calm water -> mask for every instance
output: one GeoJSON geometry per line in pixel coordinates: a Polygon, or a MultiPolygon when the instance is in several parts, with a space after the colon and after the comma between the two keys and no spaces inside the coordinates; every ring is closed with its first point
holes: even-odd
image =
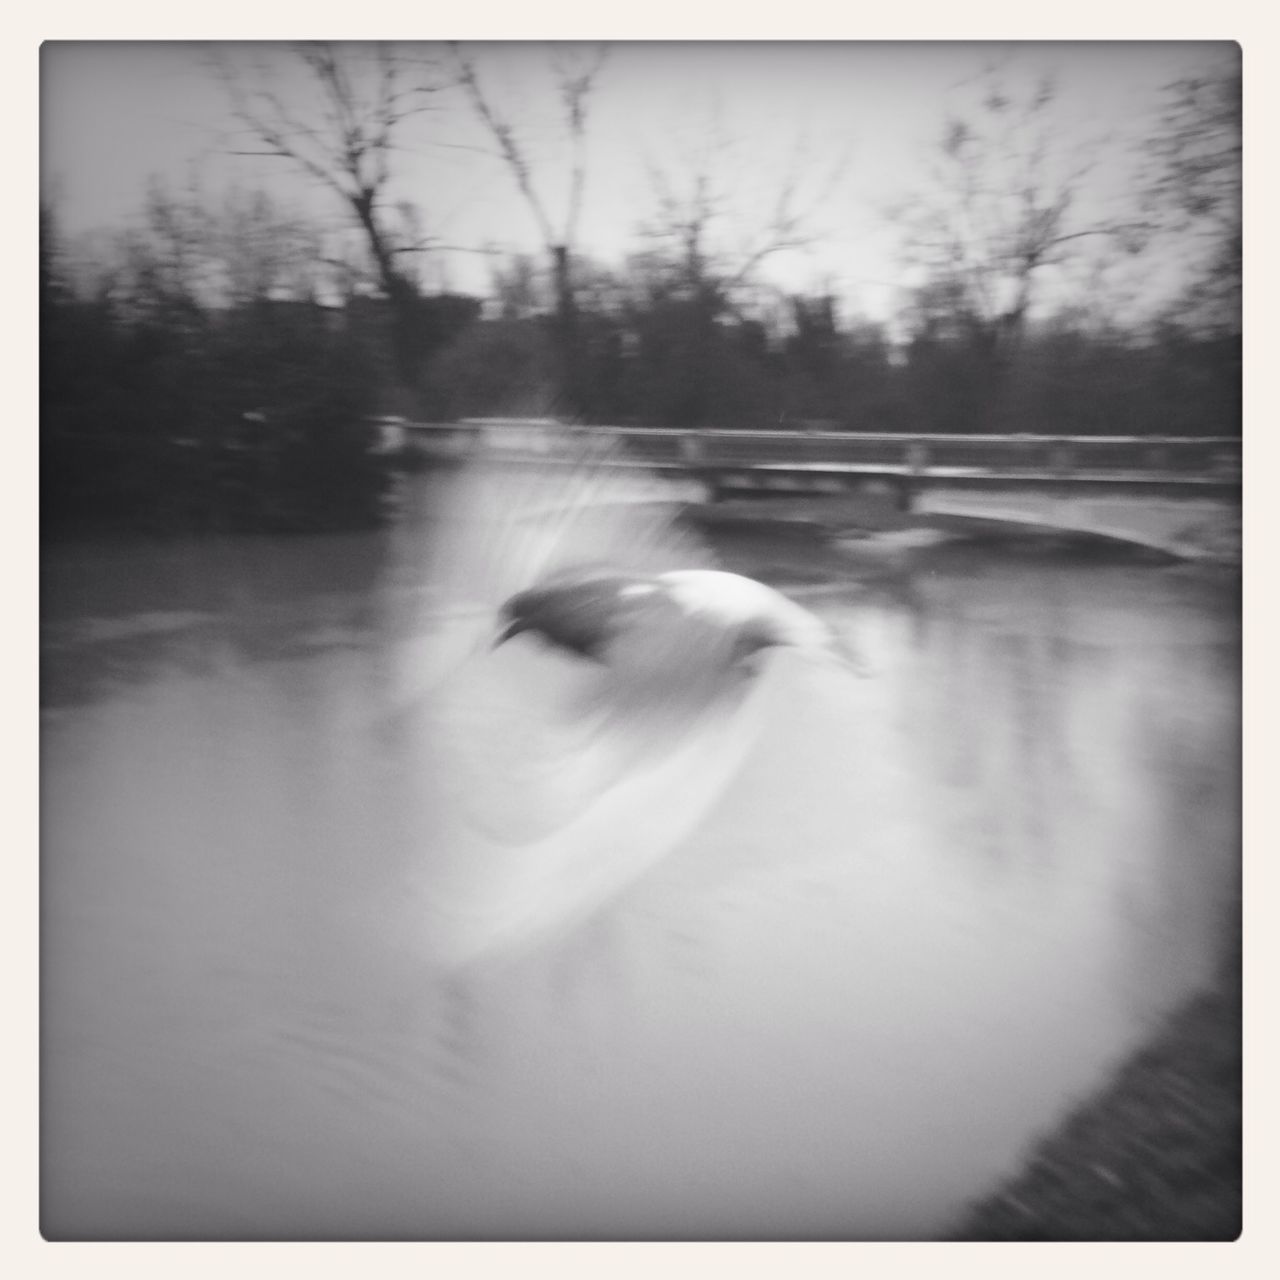
{"type": "Polygon", "coordinates": [[[776,537],[725,543],[729,563],[787,585],[858,645],[871,673],[863,680],[797,676],[772,700],[765,729],[716,805],[673,853],[626,880],[600,908],[536,943],[459,969],[440,964],[426,923],[440,852],[396,710],[403,705],[405,658],[432,639],[414,573],[415,531],[387,535],[179,548],[57,551],[45,557],[43,698],[43,1205],[45,1234],[65,1238],[910,1238],[937,1235],[1212,973],[1224,919],[1238,900],[1238,598],[1229,587],[1177,568],[1002,549],[938,549],[901,562],[826,555],[776,537]]]}

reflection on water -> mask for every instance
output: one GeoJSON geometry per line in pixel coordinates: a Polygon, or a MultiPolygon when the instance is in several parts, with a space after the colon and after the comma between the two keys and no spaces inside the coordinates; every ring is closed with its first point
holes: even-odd
{"type": "MultiPolygon", "coordinates": [[[[399,658],[421,624],[411,542],[392,536],[131,553],[51,553],[46,564],[43,765],[43,1213],[51,1237],[416,1238],[909,1238],[936,1234],[1211,973],[1222,920],[1238,898],[1238,601],[1229,591],[1163,567],[942,549],[884,571],[796,575],[804,601],[846,629],[873,671],[865,680],[795,684],[718,804],[682,846],[561,937],[457,971],[439,968],[423,928],[436,864],[403,736],[394,730],[399,658]]],[[[787,556],[739,544],[725,553],[787,580],[787,556]]]]}

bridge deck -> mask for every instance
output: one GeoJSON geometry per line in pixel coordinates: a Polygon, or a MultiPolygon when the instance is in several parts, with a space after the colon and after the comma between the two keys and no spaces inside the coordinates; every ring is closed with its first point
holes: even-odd
{"type": "Polygon", "coordinates": [[[657,471],[682,482],[685,499],[701,503],[718,497],[793,498],[812,506],[826,500],[840,506],[853,524],[870,482],[896,490],[899,521],[908,525],[1021,526],[1123,540],[1185,556],[1238,556],[1242,442],[1236,437],[1014,436],[909,435],[620,427],[567,428],[549,421],[521,419],[434,424],[394,423],[400,445],[434,458],[456,461],[481,454],[490,461],[509,464],[576,465],[575,451],[564,443],[576,434],[619,441],[623,447],[608,465],[657,471]]]}
{"type": "Polygon", "coordinates": [[[1228,490],[1241,484],[1242,444],[1238,437],[1176,437],[897,434],[602,426],[565,428],[548,420],[478,419],[452,423],[413,423],[382,419],[383,430],[404,446],[429,457],[457,459],[482,451],[491,458],[514,462],[555,462],[559,438],[580,434],[618,442],[624,450],[615,463],[699,476],[721,488],[831,491],[877,477],[903,485],[911,482],[1123,486],[1228,490]]]}

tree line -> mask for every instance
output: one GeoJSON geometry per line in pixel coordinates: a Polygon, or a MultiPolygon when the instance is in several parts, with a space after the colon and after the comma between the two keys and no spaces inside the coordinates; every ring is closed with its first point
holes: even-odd
{"type": "Polygon", "coordinates": [[[723,200],[714,163],[652,174],[656,208],[620,261],[598,261],[576,243],[588,175],[583,150],[592,93],[607,61],[601,49],[560,54],[554,73],[573,166],[565,217],[553,217],[515,123],[505,117],[466,49],[449,50],[451,73],[539,229],[542,252],[493,254],[486,297],[429,290],[418,267],[425,245],[410,214],[386,196],[400,127],[429,106],[440,85],[420,81],[385,46],[366,51],[361,82],[339,46],[305,45],[298,52],[337,132],[300,123],[266,87],[223,67],[224,84],[252,149],[323,181],[346,211],[350,237],[336,248],[320,226],[254,189],[218,197],[152,183],[137,226],[86,248],[59,236],[56,206],[42,209],[40,259],[42,510],[50,533],[108,528],[305,530],[371,526],[386,514],[390,469],[366,423],[380,413],[426,420],[555,414],[590,423],[856,431],[1081,434],[1232,434],[1240,430],[1239,73],[1184,80],[1168,88],[1164,117],[1146,147],[1141,200],[1124,219],[1084,219],[1076,198],[1086,177],[1052,146],[1048,82],[1018,97],[996,83],[969,115],[944,122],[933,185],[900,218],[915,283],[889,322],[852,315],[831,291],[782,291],[767,284],[761,264],[809,236],[796,184],[785,177],[754,241],[729,252],[716,233],[723,200]],[[1118,323],[1100,303],[1037,309],[1041,279],[1093,244],[1113,256],[1140,255],[1170,235],[1187,248],[1188,285],[1174,303],[1140,323],[1118,323]]]}

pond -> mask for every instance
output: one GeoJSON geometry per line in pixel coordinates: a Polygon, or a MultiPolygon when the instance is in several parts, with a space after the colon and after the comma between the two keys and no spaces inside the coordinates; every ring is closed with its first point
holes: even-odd
{"type": "MultiPolygon", "coordinates": [[[[1212,975],[1225,923],[1239,902],[1239,586],[1178,566],[1043,546],[943,546],[892,553],[824,551],[781,529],[719,535],[724,563],[778,584],[835,625],[860,654],[863,675],[777,663],[753,733],[730,760],[723,740],[679,760],[599,831],[604,859],[587,871],[542,839],[535,868],[508,852],[494,866],[538,885],[524,913],[546,927],[493,933],[462,962],[440,950],[433,911],[456,862],[425,757],[405,728],[403,672],[434,638],[414,570],[422,531],[408,518],[387,532],[357,536],[49,549],[42,565],[42,1211],[45,1236],[63,1239],[914,1239],[937,1237],[1212,975]],[[661,857],[627,858],[650,824],[670,820],[661,857]]],[[[529,688],[558,679],[548,654],[513,645],[508,678],[529,688]]]]}

